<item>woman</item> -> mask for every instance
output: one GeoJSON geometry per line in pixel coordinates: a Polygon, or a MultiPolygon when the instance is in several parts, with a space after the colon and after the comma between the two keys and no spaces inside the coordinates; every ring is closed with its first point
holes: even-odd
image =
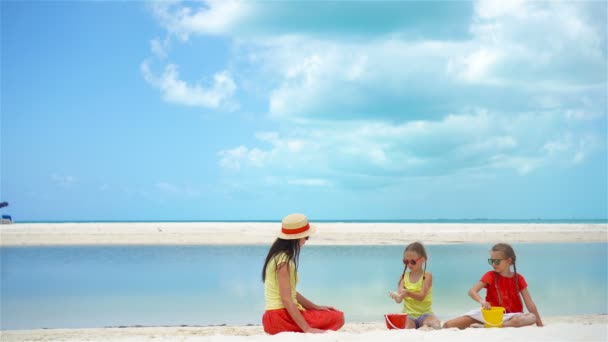
{"type": "Polygon", "coordinates": [[[270,334],[276,334],[282,332],[300,332],[321,333],[327,330],[338,330],[344,325],[344,313],[328,306],[320,306],[315,304],[296,291],[298,276],[297,272],[300,249],[315,231],[315,227],[310,225],[305,214],[289,214],[283,218],[281,231],[270,249],[266,258],[262,272],[262,279],[265,285],[265,293],[266,309],[262,320],[264,331],[270,334]]]}

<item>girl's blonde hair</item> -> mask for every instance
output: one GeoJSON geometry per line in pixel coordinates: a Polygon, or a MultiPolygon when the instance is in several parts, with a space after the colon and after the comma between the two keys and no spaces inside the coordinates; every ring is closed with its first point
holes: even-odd
{"type": "Polygon", "coordinates": [[[502,252],[505,258],[510,258],[512,259],[512,263],[514,270],[514,277],[516,289],[518,294],[519,294],[519,289],[518,276],[516,268],[516,255],[512,246],[506,243],[500,243],[496,244],[492,247],[491,251],[496,252],[502,252]]]}
{"type": "Polygon", "coordinates": [[[423,257],[428,260],[427,254],[425,249],[422,243],[420,242],[414,242],[405,247],[404,253],[408,251],[414,252],[418,254],[421,257],[423,257]]]}
{"type": "MultiPolygon", "coordinates": [[[[425,260],[423,272],[423,281],[424,281],[426,273],[426,269],[428,258],[425,248],[421,242],[416,241],[406,246],[405,251],[404,249],[404,254],[409,251],[417,253],[419,256],[425,258],[425,260]]],[[[399,281],[400,282],[404,277],[408,266],[406,265],[405,264],[404,270],[399,281]]]]}

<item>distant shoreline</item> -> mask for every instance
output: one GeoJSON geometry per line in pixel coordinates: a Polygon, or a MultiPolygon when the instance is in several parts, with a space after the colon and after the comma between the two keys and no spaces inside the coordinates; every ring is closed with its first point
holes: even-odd
{"type": "MultiPolygon", "coordinates": [[[[281,223],[275,222],[159,222],[111,223],[98,222],[92,223],[19,223],[7,225],[0,225],[0,246],[106,245],[269,245],[275,238],[281,223]]],[[[515,243],[561,243],[608,242],[608,224],[604,223],[399,223],[333,223],[313,222],[317,227],[317,233],[308,243],[312,245],[401,245],[417,240],[432,244],[493,243],[500,241],[515,243]]]]}
{"type": "MultiPolygon", "coordinates": [[[[364,219],[327,219],[313,220],[317,223],[435,223],[439,224],[444,223],[477,223],[481,224],[494,223],[510,223],[514,224],[518,223],[523,224],[531,223],[538,224],[583,224],[587,223],[600,224],[608,224],[608,219],[545,219],[541,218],[531,219],[498,219],[477,218],[473,219],[390,219],[386,220],[364,219]]],[[[281,221],[274,218],[274,220],[64,220],[34,221],[18,221],[13,220],[13,223],[26,224],[45,224],[68,223],[275,223],[281,221]]]]}

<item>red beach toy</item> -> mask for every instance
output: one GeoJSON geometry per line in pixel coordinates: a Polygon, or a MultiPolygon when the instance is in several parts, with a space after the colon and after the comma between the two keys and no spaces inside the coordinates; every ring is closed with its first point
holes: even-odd
{"type": "Polygon", "coordinates": [[[404,313],[397,313],[393,314],[388,314],[384,315],[386,323],[387,328],[390,329],[405,329],[407,319],[408,315],[404,313]]]}

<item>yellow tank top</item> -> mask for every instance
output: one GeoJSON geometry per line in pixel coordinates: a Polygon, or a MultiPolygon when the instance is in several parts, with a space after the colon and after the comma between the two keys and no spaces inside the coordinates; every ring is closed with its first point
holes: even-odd
{"type": "MultiPolygon", "coordinates": [[[[282,309],[284,306],[281,300],[279,289],[277,269],[277,265],[287,262],[288,258],[287,254],[283,252],[276,255],[270,260],[266,268],[265,275],[265,309],[267,310],[282,309]]],[[[289,265],[291,291],[291,296],[294,303],[301,310],[306,310],[297,302],[296,295],[296,285],[298,281],[298,276],[295,270],[295,263],[290,260],[289,265]]]]}
{"type": "MultiPolygon", "coordinates": [[[[414,318],[417,318],[423,314],[432,314],[432,286],[428,291],[426,296],[422,301],[418,301],[412,298],[408,297],[404,298],[404,307],[403,312],[406,313],[414,318]]],[[[413,292],[421,292],[423,284],[423,277],[421,276],[418,281],[414,283],[410,282],[410,271],[407,271],[404,276],[404,280],[403,285],[406,290],[413,292]]]]}

